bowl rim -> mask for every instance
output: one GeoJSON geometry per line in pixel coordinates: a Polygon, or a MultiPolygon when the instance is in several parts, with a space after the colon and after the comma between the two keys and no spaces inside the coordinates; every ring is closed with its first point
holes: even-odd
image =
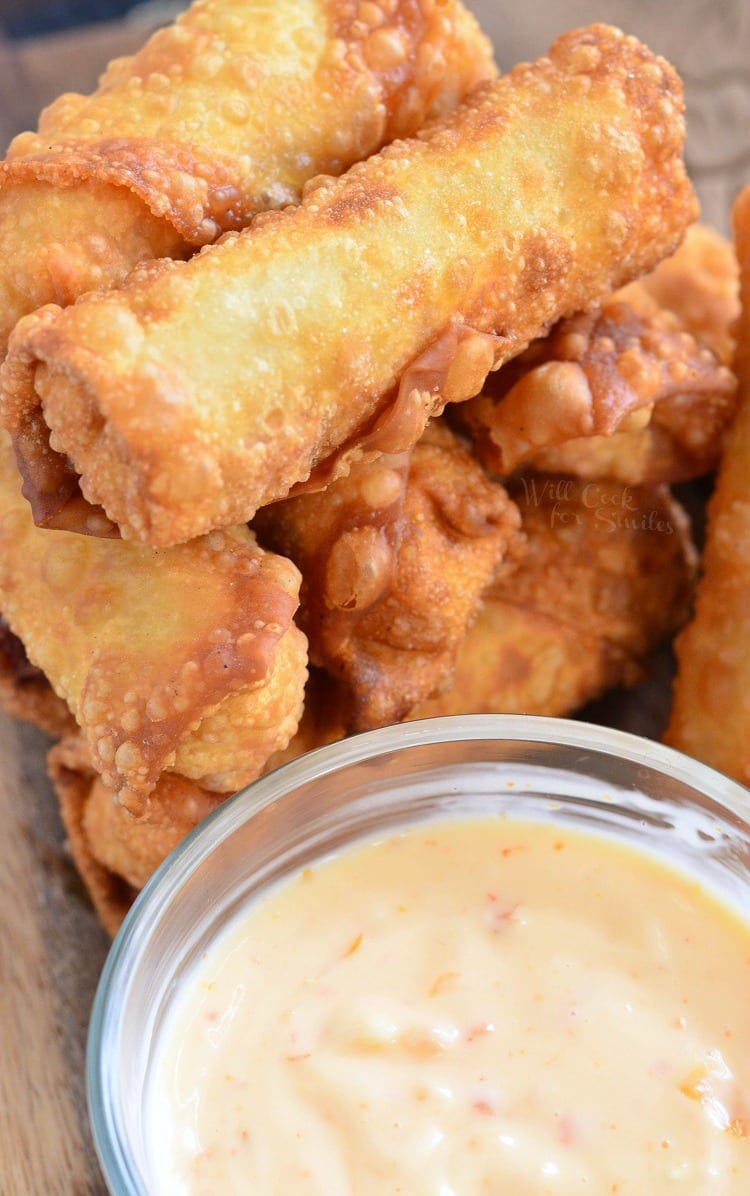
{"type": "Polygon", "coordinates": [[[109,950],[96,990],[87,1037],[86,1064],[87,1105],[95,1147],[108,1189],[117,1196],[146,1196],[133,1168],[106,1092],[103,1046],[112,1003],[117,1000],[117,978],[128,973],[129,960],[140,951],[163,907],[162,897],[180,890],[190,876],[237,828],[302,784],[388,753],[449,742],[487,741],[547,744],[617,757],[634,766],[644,766],[676,780],[707,797],[750,826],[750,790],[724,774],[671,747],[639,735],[580,720],[517,714],[477,714],[434,717],[363,732],[307,752],[253,781],[220,804],[181,841],[151,877],[129,911],[109,950]]]}

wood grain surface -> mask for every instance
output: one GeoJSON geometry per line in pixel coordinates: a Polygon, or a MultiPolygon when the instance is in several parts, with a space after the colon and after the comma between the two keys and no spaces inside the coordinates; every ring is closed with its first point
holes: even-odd
{"type": "MultiPolygon", "coordinates": [[[[44,765],[44,737],[0,716],[0,1021],[3,1045],[0,1060],[0,1196],[97,1196],[105,1191],[93,1152],[85,1110],[84,1059],[86,1025],[96,983],[108,945],[71,866],[44,765]]],[[[750,177],[747,113],[750,108],[750,5],[741,0],[641,0],[572,0],[524,5],[497,0],[477,0],[473,7],[494,40],[502,67],[542,54],[555,35],[564,29],[596,20],[610,21],[638,35],[674,62],[686,80],[689,112],[689,163],[709,220],[726,230],[731,197],[750,177]]],[[[89,91],[108,57],[130,51],[143,40],[144,30],[133,26],[104,27],[13,46],[0,42],[0,140],[5,144],[18,130],[35,125],[38,109],[63,90],[89,91]]],[[[598,705],[589,713],[597,720],[658,737],[668,699],[669,655],[663,654],[653,683],[598,705]]]]}
{"type": "Polygon", "coordinates": [[[84,1060],[86,1026],[96,984],[109,943],[95,917],[67,854],[53,794],[45,773],[46,740],[40,733],[0,716],[0,1010],[3,1043],[0,1064],[0,1192],[5,1196],[87,1196],[105,1192],[94,1154],[85,1113],[84,1060]]]}

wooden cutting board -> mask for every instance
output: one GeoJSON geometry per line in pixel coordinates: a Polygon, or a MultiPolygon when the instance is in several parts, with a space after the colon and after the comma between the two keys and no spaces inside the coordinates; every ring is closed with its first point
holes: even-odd
{"type": "MultiPolygon", "coordinates": [[[[44,764],[46,742],[41,735],[0,716],[0,1178],[0,1196],[97,1196],[105,1191],[93,1151],[85,1112],[84,1079],[85,1032],[93,995],[108,943],[90,908],[69,859],[44,764]]],[[[566,0],[564,6],[551,0],[521,8],[510,0],[478,0],[472,5],[495,42],[502,67],[542,54],[557,32],[602,19],[626,28],[672,60],[686,79],[689,114],[689,162],[709,219],[726,231],[730,198],[750,176],[746,115],[750,110],[750,93],[744,65],[750,57],[750,7],[741,0],[685,0],[680,4],[656,4],[651,0],[566,0]]],[[[109,57],[131,51],[143,40],[144,30],[130,26],[106,26],[82,33],[68,34],[12,47],[0,41],[0,140],[5,144],[17,131],[35,124],[38,109],[64,90],[89,91],[109,57]]],[[[660,732],[668,699],[669,657],[662,657],[660,674],[647,686],[596,706],[591,717],[656,737],[660,732]]]]}
{"type": "Polygon", "coordinates": [[[0,1014],[0,1194],[6,1196],[83,1196],[104,1191],[89,1134],[84,1095],[84,1056],[86,1027],[97,980],[109,942],[98,924],[66,852],[63,833],[44,766],[47,742],[41,734],[0,715],[0,1014]]]}

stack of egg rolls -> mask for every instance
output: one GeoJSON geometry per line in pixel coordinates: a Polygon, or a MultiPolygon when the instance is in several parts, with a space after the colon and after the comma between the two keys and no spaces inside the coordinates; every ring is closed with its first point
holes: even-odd
{"type": "MultiPolygon", "coordinates": [[[[13,330],[0,382],[0,610],[30,663],[76,720],[49,757],[74,857],[110,929],[167,851],[218,802],[267,768],[349,730],[446,710],[523,708],[563,714],[610,683],[632,680],[646,651],[683,617],[694,566],[683,519],[664,490],[644,487],[633,500],[640,517],[655,513],[674,535],[664,551],[639,528],[604,529],[579,498],[571,507],[575,536],[513,481],[510,495],[450,428],[430,419],[469,400],[558,321],[591,309],[674,250],[697,211],[683,163],[682,91],[673,70],[634,39],[600,24],[565,35],[540,59],[495,82],[487,44],[459,3],[406,0],[231,4],[202,0],[130,61],[112,66],[93,98],[58,101],[33,134],[14,142],[0,190],[0,227],[12,228],[4,306],[13,330]],[[511,638],[529,664],[527,682],[507,651],[511,638]],[[308,681],[306,635],[321,670],[308,681]],[[29,247],[41,227],[47,237],[35,258],[29,247]]],[[[686,398],[705,397],[704,375],[728,404],[732,381],[697,351],[702,380],[686,398]]]]}
{"type": "MultiPolygon", "coordinates": [[[[428,607],[422,618],[434,617],[433,657],[445,668],[439,682],[434,667],[426,672],[433,684],[431,695],[424,701],[425,670],[409,671],[406,645],[376,644],[379,685],[389,695],[383,676],[400,697],[403,718],[486,712],[566,715],[611,687],[640,681],[649,651],[684,622],[689,608],[696,563],[685,514],[663,486],[626,487],[608,480],[599,484],[596,504],[579,479],[538,476],[512,487],[526,539],[509,560],[496,539],[497,578],[485,591],[475,619],[456,646],[450,632],[455,607],[464,617],[466,600],[459,568],[444,574],[438,600],[446,610],[428,607]]],[[[93,766],[82,737],[72,735],[51,750],[50,765],[74,857],[105,925],[114,932],[138,890],[171,850],[222,798],[173,773],[163,773],[152,795],[147,817],[136,822],[115,802],[93,766]]],[[[345,735],[355,719],[371,711],[340,668],[332,673],[311,669],[301,724],[291,742],[267,761],[271,768],[345,735]]],[[[476,509],[468,487],[455,478],[440,502],[464,513],[464,531],[455,528],[457,561],[473,550],[477,529],[469,526],[476,509]]],[[[373,606],[373,620],[378,627],[385,607],[392,613],[405,598],[396,576],[393,593],[383,593],[373,606]]],[[[402,534],[406,541],[422,536],[420,505],[409,505],[402,514],[402,534]]],[[[309,619],[312,655],[320,660],[330,643],[330,629],[309,619]]],[[[315,502],[315,513],[321,518],[321,500],[330,500],[329,523],[338,517],[337,486],[323,495],[299,497],[295,504],[315,502]]],[[[426,584],[436,584],[445,558],[439,553],[424,562],[426,584]]],[[[417,658],[424,647],[418,623],[411,627],[417,658]]],[[[365,670],[372,647],[364,638],[360,646],[365,670]]],[[[325,539],[317,545],[323,561],[329,560],[325,539]]],[[[360,484],[375,468],[359,466],[360,484]]],[[[467,583],[474,605],[476,578],[467,583]]]]}
{"type": "MultiPolygon", "coordinates": [[[[48,301],[67,305],[83,292],[117,286],[138,261],[170,255],[183,258],[228,229],[243,228],[257,212],[298,202],[305,182],[323,171],[337,174],[396,136],[413,133],[427,116],[448,112],[473,87],[496,74],[490,45],[460,1],[399,0],[361,5],[342,0],[200,0],[170,26],[156,33],[138,54],[110,64],[93,96],[64,95],[42,114],[38,132],[17,136],[0,168],[0,354],[17,319],[48,301]]],[[[292,566],[258,549],[246,527],[227,528],[174,552],[141,554],[72,537],[38,538],[21,498],[14,463],[4,440],[0,448],[0,608],[5,614],[0,671],[5,706],[58,734],[69,728],[70,710],[84,733],[91,762],[122,803],[142,814],[165,768],[225,794],[257,775],[269,755],[286,744],[296,728],[305,674],[304,636],[292,626],[299,577],[292,566]],[[61,605],[68,635],[56,635],[61,605]]],[[[107,533],[105,518],[88,528],[107,533]]]]}
{"type": "Polygon", "coordinates": [[[30,662],[41,670],[70,709],[85,737],[93,766],[123,805],[142,815],[161,773],[170,770],[226,795],[257,776],[270,755],[292,738],[301,712],[306,671],[306,640],[293,621],[298,599],[299,573],[291,562],[260,549],[246,526],[233,527],[167,550],[63,532],[50,533],[36,527],[20,491],[20,481],[7,437],[0,440],[0,607],[8,624],[22,641],[30,662]]]}
{"type": "Polygon", "coordinates": [[[101,533],[101,519],[86,520],[75,484],[130,539],[165,546],[244,519],[301,484],[322,485],[363,455],[412,448],[431,414],[478,393],[488,372],[521,351],[554,321],[594,304],[674,250],[697,210],[681,156],[684,134],[680,84],[672,69],[634,39],[604,25],[558,38],[548,56],[480,89],[452,115],[308,191],[300,206],[264,215],[242,234],[231,234],[187,262],[163,261],[137,268],[117,291],[89,295],[65,311],[49,306],[18,323],[2,376],[1,419],[12,436],[36,517],[40,522],[101,533]]]}
{"type": "Polygon", "coordinates": [[[238,0],[198,0],[171,25],[156,32],[136,55],[111,62],[93,95],[64,94],[43,112],[37,131],[16,136],[0,169],[0,358],[16,320],[46,303],[70,304],[82,293],[119,284],[138,261],[162,257],[184,257],[228,230],[244,227],[257,212],[298,202],[304,184],[319,173],[339,174],[395,137],[413,134],[427,116],[448,112],[472,87],[496,74],[490,44],[459,0],[438,4],[425,0],[238,0]]]}

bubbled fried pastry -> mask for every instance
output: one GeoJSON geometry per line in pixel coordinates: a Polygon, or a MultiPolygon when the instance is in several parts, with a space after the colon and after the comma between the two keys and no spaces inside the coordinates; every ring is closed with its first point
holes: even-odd
{"type": "Polygon", "coordinates": [[[146,818],[135,819],[117,800],[92,767],[88,751],[81,735],[69,735],[48,752],[48,770],[56,791],[71,855],[101,920],[110,934],[115,934],[136,895],[174,847],[205,817],[219,806],[225,795],[208,792],[182,777],[165,773],[157,783],[146,818]]]}
{"type": "Polygon", "coordinates": [[[15,321],[47,302],[70,303],[85,291],[117,285],[137,262],[163,256],[184,257],[229,229],[243,228],[256,213],[298,202],[305,182],[322,171],[337,175],[396,136],[411,135],[428,115],[447,112],[473,87],[496,74],[489,44],[459,0],[436,5],[426,0],[211,0],[198,0],[172,24],[156,32],[136,55],[111,62],[93,95],[64,94],[42,113],[38,131],[18,135],[0,167],[0,358],[15,321]]]}
{"type": "Polygon", "coordinates": [[[740,312],[738,263],[732,242],[708,225],[699,222],[689,228],[684,240],[675,253],[664,259],[651,273],[621,289],[615,296],[641,314],[649,315],[667,310],[676,316],[681,326],[702,345],[710,349],[722,364],[732,366],[735,345],[734,326],[740,312]]]}
{"type": "Polygon", "coordinates": [[[679,325],[675,317],[664,309],[641,315],[624,302],[613,300],[597,310],[565,320],[513,362],[491,377],[481,395],[457,409],[456,418],[472,437],[478,455],[487,468],[505,477],[526,462],[549,472],[564,471],[594,478],[612,476],[624,482],[681,481],[709,472],[719,458],[722,434],[734,411],[736,383],[733,373],[679,325]]]}
{"type": "Polygon", "coordinates": [[[94,767],[125,804],[141,814],[147,807],[149,795],[164,770],[179,772],[212,790],[232,791],[258,775],[272,752],[285,746],[294,733],[301,710],[306,669],[306,640],[293,623],[300,577],[291,562],[260,550],[246,527],[229,529],[164,553],[112,540],[41,531],[34,526],[22,497],[10,446],[5,438],[0,446],[0,604],[10,627],[23,642],[30,661],[44,672],[59,697],[64,698],[84,733],[94,767]]]}
{"type": "Polygon", "coordinates": [[[518,513],[501,486],[490,481],[447,428],[438,422],[430,424],[411,454],[355,466],[348,477],[332,483],[326,491],[288,500],[261,511],[255,523],[262,540],[296,561],[303,575],[299,620],[310,641],[311,660],[345,682],[350,699],[347,714],[350,730],[362,730],[402,719],[412,707],[449,683],[458,646],[477,614],[483,594],[509,555],[519,548],[518,513]]]}
{"type": "Polygon", "coordinates": [[[613,686],[631,684],[642,679],[647,654],[683,624],[688,614],[697,565],[686,515],[664,486],[625,486],[611,481],[585,482],[573,477],[530,474],[511,485],[511,494],[520,509],[525,541],[514,568],[503,571],[486,595],[478,618],[459,647],[453,687],[412,711],[413,718],[472,713],[519,713],[553,716],[567,715],[613,686]]]}
{"type": "Polygon", "coordinates": [[[65,312],[47,308],[19,324],[3,372],[2,419],[16,441],[31,497],[48,471],[44,461],[54,451],[70,457],[86,501],[103,506],[125,537],[165,546],[250,517],[260,507],[285,496],[323,469],[327,479],[350,467],[355,456],[409,449],[432,414],[478,391],[485,372],[520,352],[555,320],[595,303],[672,251],[695,214],[695,200],[681,157],[684,132],[680,83],[669,65],[618,31],[598,25],[561,36],[546,56],[477,91],[456,113],[352,168],[342,179],[320,181],[297,208],[263,215],[244,234],[231,234],[185,263],[163,261],[135,271],[119,291],[90,296],[65,312]],[[388,429],[388,415],[400,404],[410,410],[401,436],[388,429]],[[432,378],[428,387],[400,384],[412,372],[432,378]],[[49,428],[49,441],[36,433],[29,446],[28,428],[49,428]],[[386,446],[371,439],[386,424],[386,446]]]}
{"type": "MultiPolygon", "coordinates": [[[[114,936],[135,897],[167,856],[194,827],[226,798],[228,794],[210,791],[181,775],[165,772],[158,780],[145,815],[136,819],[104,784],[92,764],[86,741],[73,725],[47,755],[48,770],[57,795],[71,855],[103,925],[114,936]]],[[[288,744],[267,759],[263,772],[270,771],[345,734],[343,715],[345,696],[334,680],[321,671],[312,669],[306,688],[304,712],[297,730],[288,744]]]]}
{"type": "Polygon", "coordinates": [[[67,839],[67,845],[74,864],[97,914],[105,929],[112,938],[116,934],[136,896],[136,890],[95,857],[88,842],[83,822],[86,805],[96,778],[85,744],[80,735],[71,734],[53,746],[47,757],[48,771],[54,786],[67,839]]]}

